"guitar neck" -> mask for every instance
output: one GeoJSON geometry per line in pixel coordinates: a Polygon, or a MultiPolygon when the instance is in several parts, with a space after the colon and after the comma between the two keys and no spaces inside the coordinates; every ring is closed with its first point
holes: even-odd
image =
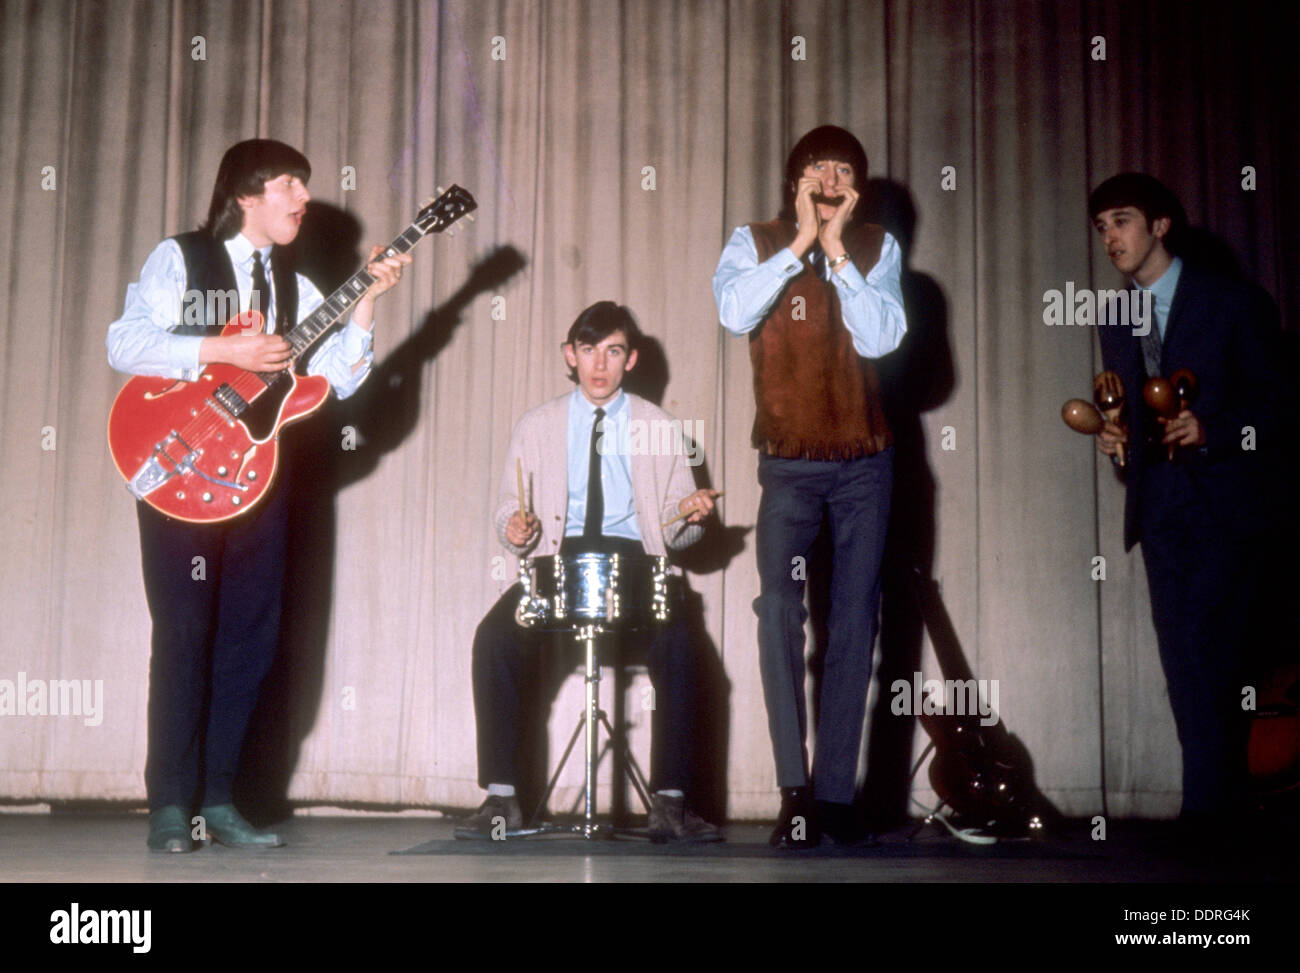
{"type": "MultiPolygon", "coordinates": [[[[300,322],[285,336],[292,348],[294,361],[304,356],[324,334],[349,315],[356,304],[377,279],[362,267],[351,276],[339,287],[311,314],[300,322]]],[[[384,257],[407,253],[426,235],[413,223],[390,242],[380,256],[384,257]]]]}

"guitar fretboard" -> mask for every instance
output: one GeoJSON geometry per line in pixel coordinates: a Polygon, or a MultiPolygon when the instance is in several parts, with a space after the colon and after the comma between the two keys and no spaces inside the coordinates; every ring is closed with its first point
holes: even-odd
{"type": "MultiPolygon", "coordinates": [[[[284,335],[292,348],[292,361],[297,362],[327,332],[347,316],[377,279],[363,268],[352,275],[315,310],[284,335]]],[[[376,259],[406,254],[429,232],[440,232],[477,207],[470,193],[454,185],[435,201],[424,208],[413,222],[388,245],[376,259]]],[[[285,372],[256,373],[268,387],[285,378],[285,372]]]]}
{"type": "MultiPolygon", "coordinates": [[[[320,337],[337,323],[346,317],[376,279],[363,268],[352,275],[325,300],[322,305],[291,330],[286,337],[292,347],[294,360],[305,354],[320,337]]],[[[413,224],[391,241],[379,258],[407,253],[425,235],[413,224]]]]}

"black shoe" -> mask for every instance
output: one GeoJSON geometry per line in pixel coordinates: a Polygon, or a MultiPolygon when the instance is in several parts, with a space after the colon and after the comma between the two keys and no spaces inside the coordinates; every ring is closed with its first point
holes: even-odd
{"type": "Polygon", "coordinates": [[[782,800],[778,823],[769,839],[769,844],[777,848],[789,850],[805,850],[817,847],[820,842],[820,833],[813,809],[812,792],[809,786],[797,788],[781,788],[782,800]]]}
{"type": "Polygon", "coordinates": [[[816,815],[823,839],[833,845],[848,847],[864,847],[880,844],[868,829],[854,805],[818,800],[814,802],[816,815]]]}
{"type": "Polygon", "coordinates": [[[155,852],[176,853],[185,853],[192,852],[194,848],[186,813],[182,807],[177,805],[168,805],[150,812],[150,829],[147,843],[150,850],[155,852]]]}

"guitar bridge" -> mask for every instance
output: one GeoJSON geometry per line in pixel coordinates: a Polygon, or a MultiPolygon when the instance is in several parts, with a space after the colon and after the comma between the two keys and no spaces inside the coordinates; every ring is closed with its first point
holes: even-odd
{"type": "Polygon", "coordinates": [[[176,474],[176,470],[165,471],[155,453],[135,474],[126,484],[127,488],[137,499],[142,500],[176,474]]]}
{"type": "Polygon", "coordinates": [[[245,492],[249,489],[247,485],[215,478],[196,468],[193,463],[202,455],[202,451],[194,449],[174,431],[156,444],[151,457],[147,460],[127,483],[128,490],[138,499],[142,500],[173,477],[179,475],[194,474],[215,485],[245,492]],[[174,443],[179,443],[187,452],[178,460],[173,458],[166,450],[174,443]],[[163,457],[173,464],[170,470],[164,466],[163,457]]]}

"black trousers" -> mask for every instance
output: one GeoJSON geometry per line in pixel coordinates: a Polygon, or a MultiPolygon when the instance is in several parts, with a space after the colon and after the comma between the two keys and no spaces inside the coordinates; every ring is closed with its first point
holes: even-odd
{"type": "MultiPolygon", "coordinates": [[[[472,670],[477,733],[479,784],[485,788],[492,783],[516,785],[518,781],[517,757],[520,713],[520,685],[525,653],[537,652],[551,635],[519,627],[514,616],[523,588],[516,584],[500,598],[478,626],[473,643],[472,670]]],[[[671,621],[660,627],[622,633],[623,647],[643,646],[653,691],[652,732],[650,783],[652,791],[676,789],[688,792],[691,762],[690,742],[697,681],[693,645],[680,600],[675,604],[671,621]]]]}
{"type": "Polygon", "coordinates": [[[1176,463],[1155,463],[1147,472],[1141,512],[1141,540],[1160,655],[1183,757],[1183,815],[1214,816],[1239,810],[1246,791],[1245,755],[1248,726],[1242,708],[1242,688],[1254,653],[1245,636],[1251,627],[1256,578],[1253,569],[1252,545],[1222,528],[1196,492],[1194,472],[1176,463]]]}
{"type": "Polygon", "coordinates": [[[173,804],[186,808],[229,803],[244,737],[263,681],[274,659],[279,634],[288,512],[287,470],[282,472],[271,493],[245,517],[221,524],[193,524],[168,518],[142,502],[138,505],[144,583],[153,624],[148,713],[148,752],[145,779],[150,810],[173,804]]]}

